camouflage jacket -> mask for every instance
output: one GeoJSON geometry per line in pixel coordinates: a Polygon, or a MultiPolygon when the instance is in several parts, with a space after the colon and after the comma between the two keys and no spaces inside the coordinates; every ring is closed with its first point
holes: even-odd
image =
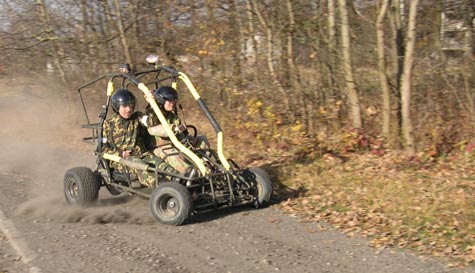
{"type": "MultiPolygon", "coordinates": [[[[147,109],[146,115],[148,115],[147,123],[149,130],[148,132],[158,140],[159,137],[163,140],[168,141],[170,140],[165,130],[161,125],[160,121],[153,111],[151,108],[147,109]]],[[[177,125],[181,123],[180,118],[176,112],[171,112],[163,111],[162,109],[162,112],[165,117],[165,118],[170,126],[175,125],[177,125]]]]}
{"type": "Polygon", "coordinates": [[[135,112],[128,120],[124,119],[116,113],[104,122],[103,138],[108,140],[103,145],[103,152],[107,153],[120,154],[122,151],[131,150],[131,155],[138,156],[147,151],[146,145],[148,133],[146,128],[140,122],[140,118],[144,115],[139,112],[135,112]]]}

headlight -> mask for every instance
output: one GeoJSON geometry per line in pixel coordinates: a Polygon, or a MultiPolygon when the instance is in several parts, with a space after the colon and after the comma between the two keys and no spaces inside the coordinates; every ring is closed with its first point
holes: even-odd
{"type": "Polygon", "coordinates": [[[147,63],[152,64],[156,64],[158,62],[159,58],[159,56],[155,54],[149,54],[148,56],[147,54],[146,61],[147,63]]]}

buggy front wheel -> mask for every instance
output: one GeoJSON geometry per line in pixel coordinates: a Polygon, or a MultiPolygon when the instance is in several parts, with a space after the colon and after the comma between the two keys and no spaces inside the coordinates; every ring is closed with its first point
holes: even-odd
{"type": "Polygon", "coordinates": [[[150,207],[153,217],[158,221],[164,224],[173,225],[177,226],[182,224],[187,220],[191,213],[192,209],[192,200],[189,192],[186,187],[178,183],[170,182],[160,184],[160,185],[154,190],[150,199],[150,207]]]}
{"type": "Polygon", "coordinates": [[[76,167],[69,170],[65,173],[64,180],[64,192],[66,200],[69,204],[77,205],[85,207],[90,206],[96,202],[98,198],[98,194],[101,182],[97,174],[90,169],[86,167],[76,167]]]}

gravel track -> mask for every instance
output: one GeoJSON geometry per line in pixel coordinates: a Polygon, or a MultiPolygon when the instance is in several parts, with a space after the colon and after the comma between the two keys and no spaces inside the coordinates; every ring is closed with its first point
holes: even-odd
{"type": "Polygon", "coordinates": [[[449,269],[444,261],[415,255],[406,251],[389,249],[377,250],[369,247],[365,239],[347,237],[323,223],[307,223],[283,214],[273,207],[255,210],[246,207],[222,210],[195,216],[187,225],[176,227],[162,225],[154,221],[149,211],[147,199],[124,196],[112,197],[102,188],[97,207],[84,209],[68,206],[64,200],[62,179],[66,169],[78,166],[94,166],[94,157],[70,146],[77,146],[78,133],[70,128],[79,126],[57,106],[58,100],[37,99],[0,96],[0,191],[3,195],[0,199],[0,273],[15,272],[204,272],[432,272],[475,272],[474,268],[449,269]]]}

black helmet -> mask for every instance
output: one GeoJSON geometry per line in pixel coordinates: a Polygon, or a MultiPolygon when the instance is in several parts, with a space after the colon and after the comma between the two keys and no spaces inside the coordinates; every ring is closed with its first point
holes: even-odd
{"type": "Polygon", "coordinates": [[[166,100],[178,100],[178,94],[176,90],[173,87],[169,86],[163,86],[161,87],[160,87],[154,91],[155,97],[157,101],[160,106],[163,106],[166,100]]]}
{"type": "Polygon", "coordinates": [[[128,90],[124,89],[120,89],[113,94],[111,98],[112,103],[112,107],[114,111],[118,112],[121,105],[133,105],[133,106],[135,110],[136,103],[136,99],[134,95],[128,90]]]}

